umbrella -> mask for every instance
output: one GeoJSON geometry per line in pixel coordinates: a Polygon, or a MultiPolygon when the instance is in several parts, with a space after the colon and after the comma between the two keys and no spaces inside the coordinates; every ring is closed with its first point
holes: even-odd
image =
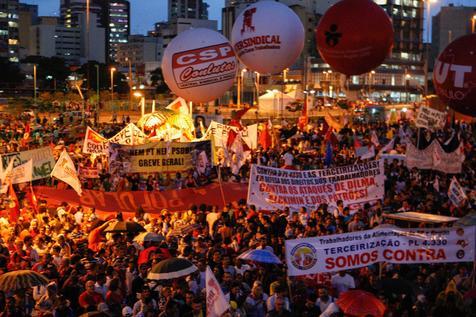
{"type": "Polygon", "coordinates": [[[135,222],[127,221],[116,221],[118,222],[113,222],[109,224],[107,228],[103,231],[106,232],[133,232],[133,233],[146,231],[141,225],[135,222]]]}
{"type": "Polygon", "coordinates": [[[148,279],[153,280],[164,280],[173,279],[189,275],[197,271],[198,269],[193,263],[186,259],[182,258],[172,258],[161,261],[157,264],[153,266],[147,277],[148,279]]]}
{"type": "Polygon", "coordinates": [[[18,270],[16,271],[9,272],[0,276],[0,290],[5,291],[15,290],[29,288],[36,286],[43,285],[47,285],[50,281],[43,275],[31,270],[18,270]]]}
{"type": "Polygon", "coordinates": [[[171,236],[183,236],[188,234],[192,232],[197,229],[199,229],[201,228],[200,224],[187,224],[185,225],[179,226],[173,229],[170,233],[171,236]]]}
{"type": "Polygon", "coordinates": [[[371,293],[365,291],[359,290],[351,290],[341,294],[336,302],[336,303],[344,313],[344,314],[354,316],[365,316],[370,315],[375,317],[379,317],[383,316],[386,309],[386,306],[376,297],[371,293]]]}
{"type": "Polygon", "coordinates": [[[238,258],[239,259],[252,261],[261,263],[274,264],[281,264],[281,262],[279,258],[273,253],[267,250],[263,249],[256,249],[252,250],[249,250],[241,254],[238,258]]]}
{"type": "Polygon", "coordinates": [[[136,242],[142,244],[145,242],[160,242],[164,240],[164,238],[163,236],[156,233],[150,232],[142,232],[133,239],[136,242]]]}
{"type": "Polygon", "coordinates": [[[460,226],[458,227],[465,226],[469,226],[476,225],[476,213],[474,210],[458,220],[454,223],[454,226],[460,226]]]}

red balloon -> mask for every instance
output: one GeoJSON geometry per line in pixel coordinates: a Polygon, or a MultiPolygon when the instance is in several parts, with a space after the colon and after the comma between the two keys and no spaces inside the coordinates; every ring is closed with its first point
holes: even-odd
{"type": "Polygon", "coordinates": [[[467,115],[476,116],[476,32],[459,38],[450,43],[436,59],[433,72],[433,80],[435,89],[437,94],[450,108],[467,115]]]}
{"type": "Polygon", "coordinates": [[[385,11],[371,0],[343,0],[330,7],[321,19],[316,30],[316,39],[320,55],[334,70],[347,75],[357,75],[366,73],[379,66],[390,53],[393,45],[393,29],[391,20],[385,11]]]}

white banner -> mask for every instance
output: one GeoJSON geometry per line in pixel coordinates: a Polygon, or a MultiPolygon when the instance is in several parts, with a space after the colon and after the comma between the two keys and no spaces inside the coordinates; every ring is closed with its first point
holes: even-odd
{"type": "Polygon", "coordinates": [[[446,118],[446,112],[442,112],[425,106],[421,106],[418,111],[415,121],[416,126],[420,128],[425,128],[431,130],[440,129],[445,126],[446,118]]]}
{"type": "Polygon", "coordinates": [[[459,183],[455,177],[453,177],[450,184],[448,191],[448,196],[449,200],[453,203],[453,205],[457,207],[461,206],[465,199],[467,199],[466,193],[459,183]]]}
{"type": "Polygon", "coordinates": [[[34,181],[40,179],[45,178],[50,176],[52,171],[55,164],[55,160],[52,151],[50,147],[45,147],[37,149],[19,152],[13,152],[1,155],[2,162],[3,168],[7,167],[10,161],[13,161],[13,168],[28,162],[29,160],[33,160],[33,175],[32,180],[34,181]]]}
{"type": "Polygon", "coordinates": [[[82,194],[81,183],[80,183],[76,169],[72,160],[66,151],[64,149],[61,155],[55,165],[51,174],[51,177],[55,177],[70,185],[80,196],[82,194]]]}
{"type": "Polygon", "coordinates": [[[140,145],[146,143],[147,137],[135,124],[129,123],[128,125],[109,140],[110,143],[115,143],[123,145],[140,145]]]}
{"type": "Polygon", "coordinates": [[[289,276],[295,276],[352,269],[366,266],[379,262],[385,262],[398,264],[431,263],[472,262],[475,257],[475,227],[413,229],[385,228],[341,234],[291,240],[286,240],[285,244],[286,250],[286,259],[289,276]]]}
{"type": "Polygon", "coordinates": [[[229,303],[224,294],[220,286],[209,266],[207,266],[206,271],[206,316],[211,317],[221,317],[230,307],[229,303]]]}
{"type": "Polygon", "coordinates": [[[16,184],[30,182],[32,181],[33,169],[33,160],[29,160],[29,161],[25,163],[14,168],[13,168],[11,176],[11,180],[12,184],[16,184]]]}
{"type": "Polygon", "coordinates": [[[454,152],[446,153],[438,142],[435,139],[428,147],[422,150],[417,149],[413,144],[409,143],[407,144],[406,153],[406,164],[409,169],[415,167],[419,169],[431,169],[450,174],[454,174],[461,173],[463,163],[465,158],[462,147],[462,143],[454,152]]]}
{"type": "Polygon", "coordinates": [[[100,135],[100,134],[89,127],[88,126],[85,135],[82,152],[84,153],[91,154],[107,154],[108,152],[108,146],[107,139],[100,135]]]}
{"type": "Polygon", "coordinates": [[[287,207],[296,210],[303,206],[314,208],[321,203],[334,204],[339,200],[343,200],[346,205],[384,198],[384,166],[383,161],[371,161],[369,162],[320,170],[298,171],[252,165],[248,194],[248,203],[254,205],[259,209],[269,210],[280,209],[287,207]]]}

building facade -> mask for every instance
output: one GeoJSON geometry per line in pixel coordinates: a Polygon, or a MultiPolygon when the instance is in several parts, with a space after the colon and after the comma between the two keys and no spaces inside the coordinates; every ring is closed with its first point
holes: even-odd
{"type": "Polygon", "coordinates": [[[208,20],[208,9],[209,5],[203,0],[168,0],[168,22],[178,18],[193,19],[199,19],[208,20]]]}
{"type": "MultiPolygon", "coordinates": [[[[105,47],[107,62],[116,62],[117,45],[126,43],[130,33],[130,4],[128,0],[90,0],[89,11],[91,15],[91,27],[104,28],[106,33],[106,40],[103,44],[105,47]]],[[[80,18],[87,12],[86,0],[61,0],[60,7],[60,23],[66,27],[78,27],[81,23],[80,18]]],[[[93,37],[95,35],[90,30],[90,36],[93,37]]]]}
{"type": "Polygon", "coordinates": [[[0,0],[0,57],[6,58],[12,62],[19,62],[19,0],[0,0]]]}
{"type": "Polygon", "coordinates": [[[30,32],[31,26],[37,24],[39,20],[38,15],[38,5],[33,5],[21,3],[19,5],[19,56],[20,60],[24,58],[28,55],[29,50],[30,38],[30,32]]]}
{"type": "MultiPolygon", "coordinates": [[[[58,18],[54,17],[41,17],[38,24],[31,26],[30,31],[30,41],[28,55],[35,55],[47,57],[56,57],[64,59],[66,64],[71,65],[80,65],[86,61],[86,42],[88,38],[86,34],[86,18],[84,14],[80,14],[78,22],[80,24],[76,27],[67,27],[59,23],[58,18]]],[[[105,29],[99,27],[93,22],[96,17],[96,14],[91,14],[90,26],[89,47],[94,48],[90,50],[88,59],[104,63],[106,59],[106,55],[104,43],[105,39],[105,29]]]]}
{"type": "Polygon", "coordinates": [[[444,50],[449,43],[458,38],[476,31],[476,6],[471,7],[467,6],[454,6],[452,3],[447,6],[442,7],[439,13],[432,18],[432,36],[431,57],[430,66],[433,67],[435,58],[444,50]]]}

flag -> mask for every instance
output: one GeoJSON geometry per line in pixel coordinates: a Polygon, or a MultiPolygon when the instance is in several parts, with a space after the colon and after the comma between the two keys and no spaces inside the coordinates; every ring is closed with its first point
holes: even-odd
{"type": "Polygon", "coordinates": [[[371,143],[373,143],[377,148],[380,144],[379,141],[378,136],[375,130],[372,130],[371,133],[371,143]]]}
{"type": "MultiPolygon", "coordinates": [[[[11,184],[11,179],[12,175],[13,167],[14,160],[12,159],[7,167],[5,171],[3,171],[3,167],[0,175],[1,183],[0,194],[6,194],[9,188],[8,186],[11,184]]],[[[0,164],[1,166],[1,162],[0,164]]]]}
{"type": "Polygon", "coordinates": [[[358,135],[354,135],[353,140],[353,142],[354,150],[360,149],[358,148],[362,147],[362,145],[358,137],[356,136],[358,135]]]}
{"type": "Polygon", "coordinates": [[[9,221],[12,223],[17,221],[19,216],[20,216],[20,208],[19,201],[16,194],[12,184],[11,182],[9,185],[9,194],[8,194],[10,201],[8,208],[9,212],[9,221]]]}
{"type": "Polygon", "coordinates": [[[271,147],[272,143],[272,137],[270,133],[270,129],[272,129],[272,125],[270,125],[270,122],[266,122],[264,125],[264,127],[259,136],[259,141],[264,150],[266,150],[271,147]]]}
{"type": "Polygon", "coordinates": [[[36,213],[38,213],[38,201],[32,185],[30,182],[30,187],[31,193],[30,198],[30,202],[32,206],[36,213]]]}
{"type": "Polygon", "coordinates": [[[393,137],[391,141],[381,148],[377,156],[378,157],[382,155],[384,153],[394,149],[395,141],[395,137],[393,137]]]}
{"type": "Polygon", "coordinates": [[[455,177],[453,177],[448,190],[448,197],[452,204],[457,207],[461,206],[463,203],[467,198],[466,194],[464,190],[459,183],[455,177]]]}
{"type": "Polygon", "coordinates": [[[229,303],[224,294],[220,286],[209,266],[207,266],[206,273],[206,316],[211,317],[221,317],[230,307],[229,303]]]}
{"type": "Polygon", "coordinates": [[[185,114],[186,115],[190,115],[190,109],[186,102],[183,98],[179,97],[178,97],[171,103],[166,107],[166,109],[172,110],[177,113],[185,114]]]}
{"type": "Polygon", "coordinates": [[[367,150],[363,153],[360,156],[359,154],[360,159],[364,160],[365,159],[370,159],[374,157],[375,155],[375,149],[373,145],[369,147],[365,147],[367,150]]]}
{"type": "Polygon", "coordinates": [[[324,165],[327,167],[331,166],[332,160],[333,151],[331,142],[328,141],[327,143],[325,159],[324,160],[324,165]]]}
{"type": "Polygon", "coordinates": [[[72,160],[66,151],[67,150],[63,150],[62,154],[56,163],[51,174],[51,177],[55,177],[70,185],[78,194],[78,195],[82,195],[81,183],[80,183],[76,169],[72,160]]]}

